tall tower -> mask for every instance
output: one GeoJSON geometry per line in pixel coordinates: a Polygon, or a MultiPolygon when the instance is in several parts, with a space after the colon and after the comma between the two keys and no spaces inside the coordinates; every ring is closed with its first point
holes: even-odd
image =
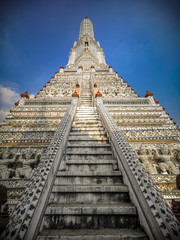
{"type": "Polygon", "coordinates": [[[80,67],[78,66],[83,66],[84,71],[85,70],[89,70],[92,65],[97,69],[108,69],[108,67],[105,61],[105,58],[104,53],[99,43],[95,41],[94,34],[93,26],[90,20],[89,20],[87,16],[81,23],[80,28],[79,38],[77,42],[75,40],[74,45],[74,46],[71,50],[67,67],[67,69],[76,68],[80,67]]]}
{"type": "Polygon", "coordinates": [[[38,239],[60,239],[60,235],[64,239],[121,239],[126,236],[141,239],[180,239],[180,227],[176,219],[166,201],[171,204],[172,199],[179,199],[180,195],[176,187],[176,177],[179,173],[179,153],[180,145],[178,128],[150,91],[146,91],[145,97],[140,97],[117,72],[113,71],[113,67],[106,64],[104,53],[99,43],[95,40],[92,22],[86,16],[80,26],[79,38],[71,50],[66,68],[62,66],[33,99],[29,97],[27,91],[23,93],[1,125],[1,136],[0,183],[8,187],[8,204],[10,209],[14,210],[9,224],[3,234],[4,239],[38,239]]]}

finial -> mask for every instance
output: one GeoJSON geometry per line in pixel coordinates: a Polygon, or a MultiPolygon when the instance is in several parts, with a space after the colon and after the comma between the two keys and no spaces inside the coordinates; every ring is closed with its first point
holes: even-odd
{"type": "Polygon", "coordinates": [[[20,94],[20,96],[25,98],[29,99],[29,97],[27,91],[23,92],[25,93],[20,94]]]}
{"type": "Polygon", "coordinates": [[[88,19],[87,15],[85,18],[86,19],[88,19]]]}
{"type": "Polygon", "coordinates": [[[152,93],[147,90],[146,93],[145,98],[150,97],[148,96],[153,96],[153,93],[152,93]]]}
{"type": "Polygon", "coordinates": [[[100,91],[99,93],[99,89],[95,96],[95,98],[98,97],[102,97],[102,93],[100,91]]]}
{"type": "Polygon", "coordinates": [[[18,101],[13,104],[16,106],[18,106],[19,102],[20,101],[18,101]]]}
{"type": "Polygon", "coordinates": [[[78,97],[79,99],[79,95],[76,91],[75,89],[75,91],[72,95],[72,97],[78,97]]]}

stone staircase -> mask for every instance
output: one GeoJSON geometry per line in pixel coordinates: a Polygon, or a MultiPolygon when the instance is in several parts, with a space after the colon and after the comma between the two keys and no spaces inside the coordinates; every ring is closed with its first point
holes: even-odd
{"type": "Polygon", "coordinates": [[[55,180],[53,188],[50,196],[49,203],[46,209],[40,232],[37,239],[42,240],[48,239],[79,240],[98,240],[132,239],[148,239],[146,235],[140,228],[137,212],[135,207],[131,203],[127,186],[123,184],[122,174],[117,165],[117,161],[114,159],[109,142],[96,110],[92,105],[90,89],[88,84],[82,90],[81,101],[80,106],[77,111],[69,137],[65,157],[61,165],[55,180]]]}

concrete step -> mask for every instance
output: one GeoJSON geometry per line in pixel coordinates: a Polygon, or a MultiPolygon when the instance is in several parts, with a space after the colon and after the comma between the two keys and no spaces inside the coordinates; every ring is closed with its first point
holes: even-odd
{"type": "Polygon", "coordinates": [[[91,107],[92,106],[92,102],[86,103],[87,102],[83,102],[82,104],[81,102],[81,105],[87,107],[91,107]]]}
{"type": "MultiPolygon", "coordinates": [[[[92,104],[92,100],[81,100],[80,104],[81,102],[81,106],[82,104],[86,104],[89,103],[87,104],[92,104]]],[[[91,106],[92,106],[93,105],[91,105],[91,106]]]]}
{"type": "Polygon", "coordinates": [[[83,140],[83,142],[82,140],[80,144],[78,140],[78,144],[77,141],[68,141],[67,147],[71,147],[73,148],[78,147],[76,148],[83,147],[81,148],[86,147],[91,147],[89,148],[93,147],[97,147],[99,149],[106,147],[109,148],[112,146],[108,143],[109,144],[101,144],[95,141],[94,142],[92,141],[87,141],[87,142],[83,140]]]}
{"type": "Polygon", "coordinates": [[[58,214],[67,215],[80,215],[84,214],[91,215],[95,215],[100,214],[107,215],[111,214],[116,215],[125,215],[123,214],[132,215],[136,215],[137,213],[136,208],[130,203],[126,203],[122,202],[118,204],[103,204],[105,205],[99,204],[76,204],[78,203],[70,204],[52,204],[47,207],[45,214],[55,214],[60,215],[58,214]]]}
{"type": "Polygon", "coordinates": [[[62,185],[54,185],[52,191],[52,192],[65,193],[71,193],[69,192],[78,193],[107,193],[114,192],[112,193],[119,192],[128,192],[128,190],[127,186],[123,184],[119,184],[118,186],[110,185],[68,185],[70,186],[62,185]]]}
{"type": "Polygon", "coordinates": [[[60,204],[52,204],[48,206],[45,212],[44,223],[44,229],[51,228],[69,229],[69,228],[73,229],[82,228],[80,229],[89,228],[94,229],[111,227],[109,228],[123,228],[127,227],[131,228],[135,228],[138,226],[138,222],[136,208],[130,203],[120,203],[118,204],[60,204]]]}
{"type": "Polygon", "coordinates": [[[77,109],[77,112],[86,113],[97,113],[97,109],[92,108],[92,106],[90,107],[82,106],[81,108],[77,109]]]}
{"type": "Polygon", "coordinates": [[[78,126],[80,127],[76,126],[72,126],[71,131],[89,131],[87,132],[92,131],[104,131],[104,128],[103,127],[91,126],[78,126]]]}
{"type": "Polygon", "coordinates": [[[85,133],[89,135],[89,136],[94,135],[101,135],[102,137],[102,135],[106,136],[106,132],[103,130],[98,130],[84,129],[85,130],[77,129],[72,129],[71,133],[73,134],[74,133],[85,133]]]}
{"type": "MultiPolygon", "coordinates": [[[[68,176],[61,175],[56,177],[55,182],[54,184],[56,185],[60,185],[60,184],[64,185],[68,185],[72,184],[77,185],[83,184],[81,185],[91,184],[95,185],[96,184],[113,185],[122,183],[122,176],[93,176],[95,175],[87,176],[74,176],[66,175],[68,176]]],[[[63,172],[64,173],[67,171],[63,172]]]]}
{"type": "Polygon", "coordinates": [[[95,121],[99,120],[99,117],[98,116],[88,115],[90,116],[86,115],[76,115],[75,119],[75,123],[77,120],[85,121],[86,120],[95,120],[95,121]]]}
{"type": "Polygon", "coordinates": [[[98,116],[89,116],[89,117],[85,115],[81,115],[83,116],[76,116],[75,118],[75,122],[78,121],[88,121],[89,120],[100,121],[98,116]]]}
{"type": "Polygon", "coordinates": [[[103,160],[105,159],[99,160],[100,159],[96,160],[67,160],[66,162],[66,166],[69,171],[109,171],[118,170],[117,163],[115,160],[103,160]]]}
{"type": "Polygon", "coordinates": [[[92,100],[88,100],[84,101],[81,100],[81,105],[86,104],[90,104],[91,107],[92,105],[92,100]]]}
{"type": "Polygon", "coordinates": [[[83,107],[81,106],[77,108],[77,111],[94,111],[92,112],[96,111],[97,108],[95,107],[83,107]]]}
{"type": "Polygon", "coordinates": [[[97,115],[98,117],[98,114],[93,111],[95,110],[89,111],[91,110],[78,110],[76,113],[76,115],[79,114],[83,115],[84,113],[84,115],[88,114],[88,115],[92,114],[93,115],[97,115]]]}
{"type": "Polygon", "coordinates": [[[99,116],[97,114],[93,114],[89,113],[90,114],[86,114],[82,113],[84,114],[78,113],[77,113],[75,117],[75,120],[81,118],[88,118],[92,119],[93,118],[97,119],[98,118],[99,120],[99,116]]]}
{"type": "Polygon", "coordinates": [[[97,123],[90,122],[92,123],[83,122],[85,123],[74,123],[72,126],[72,128],[75,128],[80,129],[80,128],[84,129],[88,129],[93,128],[93,130],[96,130],[101,129],[101,130],[105,128],[103,126],[99,121],[98,125],[97,123]]]}
{"type": "Polygon", "coordinates": [[[86,108],[88,107],[84,108],[81,108],[77,109],[77,112],[86,113],[96,113],[96,110],[92,108],[86,108]]]}
{"type": "Polygon", "coordinates": [[[68,140],[68,144],[71,145],[76,145],[78,141],[79,146],[80,145],[86,145],[84,146],[88,145],[95,144],[93,145],[98,144],[104,144],[109,143],[108,139],[106,137],[106,140],[97,139],[89,138],[89,137],[87,138],[85,137],[80,139],[74,138],[75,139],[70,138],[72,139],[69,138],[68,140]]]}
{"type": "MultiPolygon", "coordinates": [[[[71,204],[76,203],[80,203],[84,204],[89,203],[87,204],[99,203],[103,204],[105,203],[109,204],[110,203],[129,202],[130,202],[129,195],[129,191],[128,193],[127,189],[122,188],[120,192],[120,188],[118,192],[107,192],[109,191],[104,192],[100,191],[102,192],[97,191],[95,192],[75,192],[71,191],[63,192],[64,191],[59,192],[58,189],[59,188],[57,188],[52,191],[50,196],[49,203],[67,203],[71,204]]],[[[64,187],[66,186],[65,184],[64,187]]]]}
{"type": "Polygon", "coordinates": [[[98,152],[93,151],[89,152],[91,151],[83,152],[85,153],[76,151],[75,150],[71,151],[68,150],[66,154],[66,160],[76,159],[74,160],[82,159],[86,160],[101,159],[107,159],[105,160],[113,159],[112,154],[112,152],[110,151],[101,151],[103,152],[97,151],[98,152]]]}
{"type": "Polygon", "coordinates": [[[121,171],[117,170],[119,171],[110,171],[106,172],[98,171],[100,172],[96,171],[95,172],[89,171],[90,172],[75,171],[72,172],[68,171],[58,171],[57,176],[57,177],[62,176],[67,177],[71,176],[69,177],[87,177],[85,176],[90,177],[117,177],[122,176],[122,175],[121,171]]]}
{"type": "Polygon", "coordinates": [[[81,107],[77,107],[77,110],[81,109],[84,110],[96,110],[98,108],[94,107],[87,107],[79,106],[81,107]]]}
{"type": "Polygon", "coordinates": [[[76,135],[81,134],[85,134],[89,136],[89,137],[94,136],[106,136],[106,134],[104,130],[97,131],[93,130],[84,130],[76,129],[75,131],[75,129],[69,134],[73,135],[74,133],[74,135],[78,134],[76,135]]]}
{"type": "Polygon", "coordinates": [[[71,164],[76,165],[88,165],[86,164],[92,165],[96,164],[96,165],[100,164],[98,165],[107,164],[117,164],[117,161],[115,160],[107,160],[103,159],[93,160],[92,159],[88,160],[81,160],[83,159],[79,160],[74,160],[73,159],[65,161],[67,165],[73,165],[71,164]]]}
{"type": "MultiPolygon", "coordinates": [[[[84,98],[82,99],[87,98],[92,98],[91,93],[90,91],[87,95],[82,94],[81,97],[81,99],[84,98]]],[[[86,91],[87,91],[87,90],[86,89],[86,91]]]]}
{"type": "Polygon", "coordinates": [[[89,120],[85,122],[86,121],[80,120],[82,121],[78,120],[77,122],[77,120],[73,122],[73,125],[71,126],[85,126],[83,125],[88,126],[103,126],[100,120],[95,120],[89,119],[89,120]]]}
{"type": "Polygon", "coordinates": [[[70,133],[68,142],[69,141],[72,140],[75,140],[79,142],[80,141],[84,141],[82,140],[86,141],[88,140],[91,141],[108,141],[108,139],[106,135],[107,134],[99,134],[101,133],[97,134],[91,133],[91,135],[86,133],[70,133]]]}
{"type": "Polygon", "coordinates": [[[95,110],[83,110],[79,109],[78,111],[77,109],[76,115],[79,114],[90,114],[99,116],[95,110]]]}
{"type": "Polygon", "coordinates": [[[92,98],[90,97],[83,97],[82,99],[81,97],[81,102],[90,101],[92,101],[92,98]]]}
{"type": "Polygon", "coordinates": [[[79,153],[80,152],[85,153],[91,151],[95,152],[99,151],[103,152],[101,151],[111,151],[111,149],[110,144],[102,145],[104,144],[99,145],[101,144],[97,145],[92,145],[84,146],[79,144],[79,146],[77,145],[71,146],[68,144],[67,148],[67,152],[71,151],[75,151],[79,153]]]}
{"type": "Polygon", "coordinates": [[[76,126],[80,127],[83,126],[81,127],[86,126],[92,127],[91,126],[93,127],[96,126],[96,127],[103,126],[101,122],[101,121],[89,119],[90,120],[83,121],[85,120],[78,120],[74,121],[73,125],[71,126],[76,126]]]}
{"type": "Polygon", "coordinates": [[[146,235],[142,230],[138,229],[135,230],[126,228],[116,229],[105,228],[101,229],[55,229],[43,230],[39,235],[37,239],[38,240],[148,240],[147,236],[146,235]]]}
{"type": "Polygon", "coordinates": [[[91,107],[92,105],[91,101],[90,103],[81,103],[82,106],[87,107],[91,107]]]}

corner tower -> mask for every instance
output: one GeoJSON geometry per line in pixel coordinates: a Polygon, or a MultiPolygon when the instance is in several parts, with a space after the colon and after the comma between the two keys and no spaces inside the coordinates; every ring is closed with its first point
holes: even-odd
{"type": "Polygon", "coordinates": [[[80,66],[82,66],[85,70],[89,70],[92,65],[97,69],[107,69],[108,67],[106,63],[104,54],[103,50],[100,46],[99,42],[95,40],[94,35],[93,25],[91,21],[86,16],[85,19],[81,22],[79,36],[79,40],[74,42],[74,45],[70,52],[69,59],[67,66],[67,69],[76,69],[80,66]]]}

